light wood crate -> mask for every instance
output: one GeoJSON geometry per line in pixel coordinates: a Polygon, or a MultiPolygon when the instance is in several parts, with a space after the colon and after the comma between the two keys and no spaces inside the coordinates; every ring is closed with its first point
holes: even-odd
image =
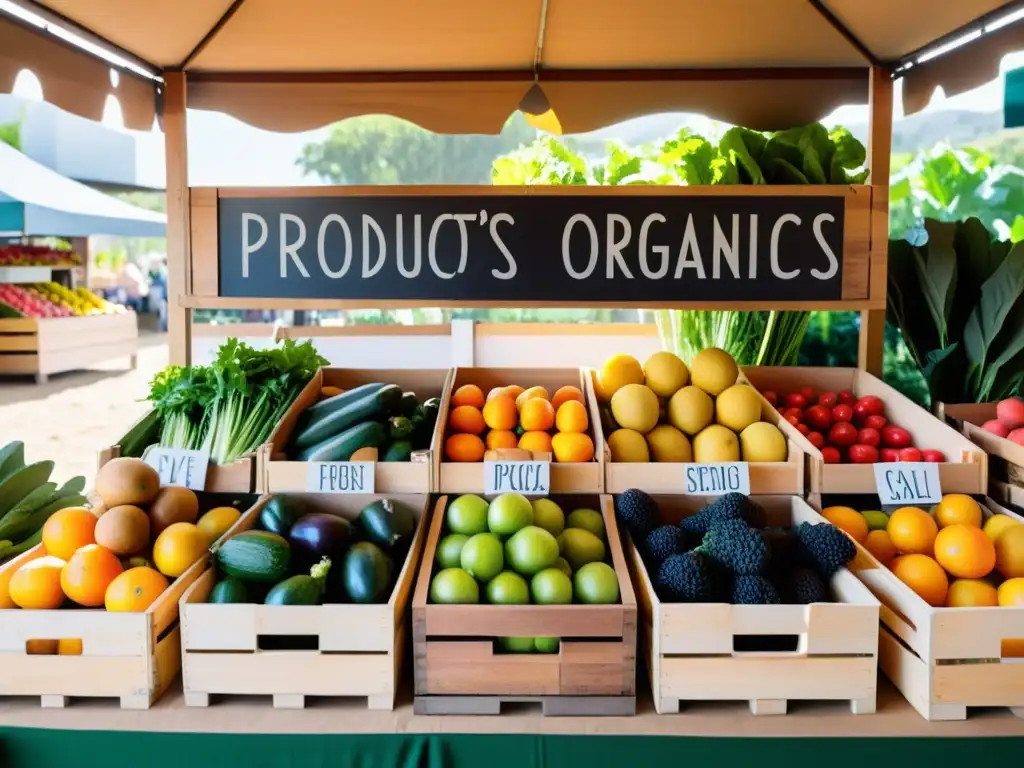
{"type": "Polygon", "coordinates": [[[936,403],[936,411],[939,416],[988,454],[991,479],[1009,482],[1018,486],[1024,486],[1024,447],[1006,438],[1000,437],[983,429],[982,425],[987,421],[996,419],[997,403],[978,403],[954,404],[936,403]]]}
{"type": "MultiPolygon", "coordinates": [[[[321,387],[332,386],[347,389],[374,382],[399,385],[405,391],[414,391],[420,402],[433,397],[441,398],[445,395],[450,374],[448,369],[426,370],[367,370],[332,368],[321,368],[298,396],[261,451],[260,472],[264,484],[260,487],[271,493],[301,493],[307,491],[308,462],[287,460],[284,451],[303,411],[318,401],[321,387]]],[[[410,462],[376,462],[374,470],[375,493],[427,494],[435,488],[434,470],[435,464],[434,456],[443,450],[442,433],[436,424],[429,449],[414,451],[410,462]]],[[[438,424],[442,421],[439,411],[438,424]]]]}
{"type": "MultiPolygon", "coordinates": [[[[750,462],[749,467],[751,493],[755,495],[803,495],[805,485],[806,459],[795,431],[762,396],[762,419],[779,427],[786,439],[788,452],[787,460],[783,462],[750,462]]],[[[596,425],[600,433],[600,441],[604,448],[605,492],[617,494],[632,488],[639,488],[650,494],[683,494],[685,489],[684,464],[676,462],[655,463],[613,462],[600,420],[596,425]]],[[[592,397],[596,400],[596,371],[588,368],[585,373],[592,397]]]]}
{"type": "MultiPolygon", "coordinates": [[[[802,367],[749,367],[742,370],[744,376],[760,391],[775,391],[781,397],[808,385],[820,392],[850,390],[855,396],[876,395],[884,402],[886,418],[909,431],[916,446],[922,449],[935,449],[943,452],[948,460],[938,465],[942,491],[975,494],[987,493],[988,461],[985,452],[966,438],[902,394],[879,379],[861,370],[849,368],[802,367]]],[[[808,457],[808,492],[814,494],[863,494],[875,488],[874,467],[870,464],[825,464],[820,451],[812,446],[800,433],[792,429],[790,433],[808,457]]]]}
{"type": "MultiPolygon", "coordinates": [[[[931,607],[867,551],[858,545],[858,556],[850,568],[881,602],[882,625],[879,640],[880,668],[920,714],[929,721],[964,720],[971,707],[1009,707],[1020,716],[1024,716],[1024,624],[1024,608],[992,607],[962,608],[931,607]]],[[[986,519],[995,513],[1007,514],[1024,523],[1024,519],[987,498],[982,507],[986,519]]]]}
{"type": "Polygon", "coordinates": [[[588,413],[590,423],[588,433],[594,442],[595,458],[589,462],[573,463],[552,462],[550,468],[551,493],[596,494],[604,490],[603,444],[600,435],[600,416],[592,393],[587,386],[583,369],[575,368],[522,369],[518,368],[454,368],[442,404],[439,420],[438,447],[435,456],[439,481],[436,489],[443,493],[482,493],[484,489],[484,462],[464,463],[447,461],[444,455],[444,439],[448,436],[447,425],[452,395],[457,388],[469,383],[479,386],[485,395],[493,388],[517,384],[524,387],[544,386],[552,397],[561,386],[577,386],[587,399],[588,413]]]}
{"type": "Polygon", "coordinates": [[[583,506],[602,510],[611,561],[618,577],[621,603],[609,605],[440,605],[427,602],[437,546],[443,530],[447,497],[440,497],[435,506],[413,600],[415,710],[416,714],[500,714],[502,702],[540,702],[545,715],[599,716],[636,714],[636,633],[637,607],[614,516],[597,496],[554,498],[566,511],[583,506]],[[495,640],[506,636],[563,638],[557,654],[496,654],[495,640]]]}
{"type": "MultiPolygon", "coordinates": [[[[753,715],[786,714],[788,700],[848,700],[853,714],[869,714],[875,711],[877,684],[879,602],[847,569],[841,569],[828,584],[835,602],[806,605],[733,605],[726,603],[662,603],[636,547],[625,532],[628,551],[640,601],[643,631],[641,640],[649,672],[655,709],[660,714],[678,713],[682,702],[747,700],[753,715]],[[737,636],[796,636],[796,651],[735,651],[737,636]]],[[[769,525],[794,525],[802,522],[819,523],[825,521],[800,498],[788,496],[762,496],[754,499],[765,508],[769,525]]],[[[689,496],[658,496],[657,500],[663,523],[675,524],[698,510],[712,499],[689,496]]]]}
{"type": "MultiPolygon", "coordinates": [[[[406,560],[401,566],[389,600],[384,604],[333,604],[317,606],[271,606],[259,604],[211,604],[206,601],[218,577],[214,566],[204,570],[181,598],[182,633],[181,648],[185,705],[207,707],[213,694],[271,695],[274,708],[304,708],[306,696],[367,697],[369,709],[392,710],[407,644],[409,599],[426,532],[428,498],[423,495],[347,495],[305,494],[312,511],[332,513],[353,521],[361,509],[374,500],[386,497],[413,510],[418,522],[406,560]],[[317,650],[260,650],[260,636],[310,636],[318,639],[317,650]]],[[[260,510],[270,497],[265,496],[234,528],[231,535],[255,527],[260,510]]],[[[340,561],[331,568],[342,568],[340,561]]]]}
{"type": "Polygon", "coordinates": [[[138,346],[137,316],[133,311],[118,314],[55,318],[18,318],[0,319],[0,375],[32,375],[41,384],[52,374],[82,369],[120,357],[129,358],[131,368],[135,369],[138,346]]]}

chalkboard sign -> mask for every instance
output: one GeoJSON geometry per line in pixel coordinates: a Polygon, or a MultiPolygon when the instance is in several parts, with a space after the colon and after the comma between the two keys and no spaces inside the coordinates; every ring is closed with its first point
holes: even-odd
{"type": "Polygon", "coordinates": [[[224,196],[218,199],[219,296],[239,298],[333,299],[457,303],[461,301],[512,304],[532,302],[612,303],[620,306],[699,301],[829,301],[843,298],[844,197],[827,195],[527,194],[520,193],[460,195],[397,194],[387,195],[246,197],[224,196]]]}

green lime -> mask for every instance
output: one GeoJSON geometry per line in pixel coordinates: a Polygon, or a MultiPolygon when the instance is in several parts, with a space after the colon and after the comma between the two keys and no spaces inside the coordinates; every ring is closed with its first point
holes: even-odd
{"type": "Polygon", "coordinates": [[[471,575],[461,568],[447,568],[437,573],[432,580],[430,587],[430,599],[431,603],[448,604],[474,604],[479,603],[479,587],[471,575]]]}
{"type": "Polygon", "coordinates": [[[482,582],[486,582],[493,578],[502,571],[504,564],[503,549],[501,541],[494,535],[489,533],[479,533],[469,538],[464,545],[460,554],[460,563],[462,568],[476,579],[482,582]]]}
{"type": "Polygon", "coordinates": [[[601,562],[592,562],[585,565],[577,571],[574,577],[575,592],[580,602],[587,604],[609,604],[619,602],[619,586],[617,577],[614,570],[608,564],[601,562]]]}
{"type": "Polygon", "coordinates": [[[574,528],[589,531],[600,539],[605,539],[605,528],[603,519],[600,513],[592,509],[581,508],[571,512],[566,520],[566,528],[574,528]]]}
{"type": "Polygon", "coordinates": [[[568,576],[557,568],[548,568],[534,575],[530,584],[530,590],[534,603],[543,605],[570,604],[573,598],[573,587],[572,582],[568,576]]]}
{"type": "Polygon", "coordinates": [[[505,545],[506,556],[513,570],[524,575],[529,576],[553,565],[559,556],[557,539],[547,531],[536,526],[531,525],[523,528],[509,538],[505,545]]]}
{"type": "Polygon", "coordinates": [[[533,653],[535,649],[533,637],[502,637],[498,639],[499,647],[506,652],[515,653],[533,653]]]}
{"type": "Polygon", "coordinates": [[[534,645],[537,652],[544,653],[558,653],[559,649],[559,638],[553,637],[538,637],[534,639],[534,645]]]}
{"type": "Polygon", "coordinates": [[[571,578],[572,576],[572,569],[567,560],[563,557],[558,557],[553,566],[553,567],[558,569],[562,571],[567,576],[571,578]]]}
{"type": "Polygon", "coordinates": [[[556,537],[565,529],[565,516],[560,506],[548,498],[541,498],[532,501],[533,513],[533,524],[546,530],[556,537]]]}
{"type": "Polygon", "coordinates": [[[524,527],[533,524],[533,508],[529,501],[526,497],[516,493],[507,493],[499,496],[490,502],[487,512],[487,526],[492,533],[506,536],[510,536],[524,527]]]}
{"type": "Polygon", "coordinates": [[[596,562],[604,560],[606,552],[604,542],[594,534],[587,530],[579,528],[567,528],[559,538],[559,546],[562,555],[575,573],[583,566],[591,562],[596,562]]]}
{"type": "Polygon", "coordinates": [[[446,514],[447,526],[450,532],[470,536],[487,531],[488,504],[481,496],[470,494],[456,497],[449,505],[446,514]]]}
{"type": "Polygon", "coordinates": [[[878,511],[866,511],[861,513],[867,522],[870,530],[885,530],[887,527],[889,518],[884,512],[878,511]]]}
{"type": "Polygon", "coordinates": [[[460,555],[463,547],[469,537],[463,534],[449,534],[440,541],[436,553],[436,561],[441,568],[455,568],[460,567],[460,555]]]}
{"type": "Polygon", "coordinates": [[[485,589],[488,603],[509,605],[516,604],[528,604],[530,600],[530,591],[526,580],[518,574],[510,571],[503,571],[488,582],[485,589]]]}

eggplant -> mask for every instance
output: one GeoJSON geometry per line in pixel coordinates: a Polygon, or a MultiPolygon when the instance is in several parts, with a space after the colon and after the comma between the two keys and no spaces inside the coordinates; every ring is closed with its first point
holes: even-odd
{"type": "Polygon", "coordinates": [[[302,565],[316,563],[325,557],[337,560],[346,552],[353,537],[350,523],[345,519],[328,513],[312,513],[301,517],[290,529],[288,536],[294,558],[302,565]]]}

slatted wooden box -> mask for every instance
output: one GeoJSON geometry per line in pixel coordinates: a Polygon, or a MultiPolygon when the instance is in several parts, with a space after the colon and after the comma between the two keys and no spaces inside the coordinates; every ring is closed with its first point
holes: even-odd
{"type": "Polygon", "coordinates": [[[82,369],[117,358],[130,358],[131,368],[135,367],[138,344],[137,318],[134,311],[116,314],[58,318],[14,318],[0,319],[0,375],[18,374],[35,376],[37,382],[42,383],[52,374],[82,369]]]}
{"type": "Polygon", "coordinates": [[[595,496],[554,498],[567,512],[580,506],[603,510],[610,559],[618,577],[621,603],[609,605],[440,605],[427,602],[437,546],[443,530],[447,497],[440,497],[435,506],[413,598],[413,620],[415,707],[416,714],[500,714],[502,702],[541,702],[544,715],[633,715],[636,707],[636,603],[613,513],[595,496]],[[562,638],[558,654],[506,654],[495,652],[495,640],[504,636],[562,638]]]}
{"type": "MultiPolygon", "coordinates": [[[[938,464],[942,491],[984,495],[987,487],[988,463],[986,454],[969,440],[881,380],[861,370],[849,368],[799,367],[749,367],[743,369],[743,375],[760,391],[774,391],[781,397],[809,385],[820,391],[851,391],[855,396],[876,395],[885,403],[886,418],[909,431],[917,448],[942,450],[948,461],[938,464]]],[[[869,464],[825,464],[820,451],[812,446],[805,438],[795,431],[791,433],[808,457],[808,492],[814,494],[862,494],[875,488],[874,467],[869,464]]]]}
{"type": "MultiPolygon", "coordinates": [[[[768,402],[762,398],[762,419],[778,426],[786,438],[788,450],[787,460],[783,462],[749,462],[751,493],[757,495],[781,494],[786,495],[802,495],[804,491],[806,454],[801,447],[802,442],[792,428],[768,402]]],[[[597,427],[601,432],[601,442],[604,447],[605,489],[607,493],[617,494],[632,488],[638,488],[652,494],[679,494],[684,492],[686,481],[684,476],[685,464],[676,462],[654,463],[613,462],[607,440],[599,421],[597,427]]],[[[588,385],[596,402],[595,376],[597,372],[589,369],[585,373],[588,385]]]]}
{"type": "Polygon", "coordinates": [[[973,443],[983,449],[989,455],[989,469],[992,479],[1007,481],[1020,487],[1024,486],[1024,446],[984,430],[982,426],[985,422],[996,418],[997,403],[982,403],[950,404],[938,403],[936,410],[945,420],[973,443]]]}
{"type": "MultiPolygon", "coordinates": [[[[930,606],[863,548],[858,547],[858,557],[850,568],[881,602],[882,625],[879,640],[879,658],[881,669],[921,715],[930,721],[966,719],[969,707],[1011,707],[1019,716],[1024,714],[1024,608],[998,607],[952,608],[930,606]]],[[[1009,514],[1024,523],[1023,518],[987,498],[982,507],[986,519],[994,513],[1009,514]]]]}
{"type": "MultiPolygon", "coordinates": [[[[304,708],[306,696],[367,697],[369,709],[393,710],[408,637],[408,606],[425,536],[428,499],[425,495],[388,495],[390,499],[413,510],[419,521],[405,561],[401,566],[387,604],[335,604],[316,606],[270,606],[259,604],[212,604],[205,602],[218,577],[214,567],[204,570],[181,598],[183,686],[186,706],[209,706],[211,694],[271,695],[274,708],[304,708]],[[260,650],[265,638],[315,640],[315,650],[260,650]]],[[[380,496],[342,495],[305,495],[314,511],[332,513],[354,521],[361,509],[380,496]]],[[[266,496],[234,527],[232,534],[254,527],[263,504],[271,497],[266,496]]]]}
{"type": "MultiPolygon", "coordinates": [[[[350,389],[364,384],[376,382],[399,385],[406,391],[415,392],[421,403],[430,398],[441,398],[445,393],[450,374],[448,369],[426,370],[365,370],[334,368],[321,368],[298,396],[261,451],[260,474],[263,479],[263,489],[271,493],[299,493],[307,491],[307,475],[309,463],[289,460],[285,457],[285,449],[304,411],[319,400],[321,387],[328,386],[350,389]]],[[[374,472],[376,493],[426,494],[435,489],[434,475],[435,455],[441,453],[441,434],[436,425],[429,449],[415,451],[410,462],[375,462],[374,472]]],[[[438,424],[442,421],[439,413],[438,424]]]]}
{"type": "MultiPolygon", "coordinates": [[[[642,618],[641,644],[646,658],[656,711],[660,714],[679,713],[682,702],[747,700],[753,715],[786,714],[788,700],[849,700],[852,713],[866,714],[875,712],[877,680],[879,601],[845,568],[836,574],[829,585],[836,602],[805,605],[733,605],[725,603],[667,603],[660,600],[636,546],[625,533],[630,562],[636,583],[642,618]],[[795,651],[741,651],[736,648],[739,637],[748,642],[752,636],[791,636],[795,651]]],[[[824,522],[801,498],[765,495],[756,499],[766,510],[770,526],[824,522]]],[[[677,523],[706,504],[710,499],[690,496],[658,496],[657,500],[663,523],[677,523]]],[[[605,505],[610,513],[613,502],[606,496],[605,505]]]]}
{"type": "Polygon", "coordinates": [[[589,462],[573,463],[552,463],[550,469],[551,493],[601,493],[604,488],[603,446],[600,435],[600,417],[594,398],[587,385],[584,369],[572,368],[523,369],[519,368],[454,368],[442,404],[439,424],[442,431],[438,436],[439,446],[435,456],[439,481],[437,488],[441,493],[482,493],[484,489],[484,462],[464,463],[447,461],[444,455],[444,438],[448,436],[447,425],[452,394],[462,385],[471,384],[479,385],[485,396],[492,388],[518,384],[523,387],[544,386],[552,397],[560,387],[570,385],[578,387],[588,400],[589,434],[594,442],[595,458],[589,462]]]}

